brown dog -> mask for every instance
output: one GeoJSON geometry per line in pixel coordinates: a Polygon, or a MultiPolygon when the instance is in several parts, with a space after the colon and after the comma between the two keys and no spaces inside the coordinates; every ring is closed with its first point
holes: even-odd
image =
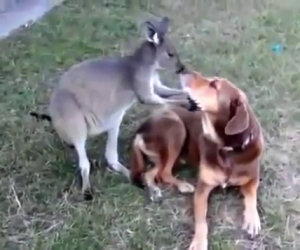
{"type": "Polygon", "coordinates": [[[184,156],[187,161],[200,168],[196,191],[194,197],[195,234],[189,250],[207,250],[207,238],[208,228],[206,220],[208,198],[211,191],[218,186],[225,187],[229,185],[240,186],[245,199],[244,223],[243,227],[252,237],[260,231],[260,221],[257,209],[257,190],[259,183],[259,166],[264,144],[260,125],[253,111],[249,105],[245,94],[226,79],[220,78],[206,78],[195,72],[188,72],[180,77],[182,85],[199,104],[201,111],[192,113],[179,108],[170,108],[152,116],[139,128],[133,142],[131,178],[135,182],[140,181],[144,166],[143,155],[147,156],[154,164],[153,168],[147,171],[143,177],[153,196],[161,196],[160,190],[155,184],[155,179],[167,183],[174,185],[182,192],[191,192],[195,189],[189,184],[176,178],[172,174],[172,168],[179,158],[184,156]]]}

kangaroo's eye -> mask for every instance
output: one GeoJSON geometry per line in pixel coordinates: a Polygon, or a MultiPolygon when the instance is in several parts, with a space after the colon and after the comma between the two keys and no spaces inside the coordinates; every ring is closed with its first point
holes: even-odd
{"type": "Polygon", "coordinates": [[[168,52],[168,56],[170,57],[174,57],[174,54],[170,52],[168,52]]]}

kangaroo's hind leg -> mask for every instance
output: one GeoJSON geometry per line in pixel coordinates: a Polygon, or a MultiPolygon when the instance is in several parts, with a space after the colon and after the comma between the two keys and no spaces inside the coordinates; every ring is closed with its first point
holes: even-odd
{"type": "Polygon", "coordinates": [[[92,199],[91,191],[91,187],[89,179],[90,171],[90,163],[87,156],[85,145],[87,139],[88,131],[87,125],[82,110],[78,106],[73,96],[69,93],[64,91],[60,91],[55,95],[51,104],[50,109],[53,125],[60,138],[67,143],[74,146],[76,150],[78,157],[78,162],[82,180],[82,191],[85,199],[92,199]]]}
{"type": "Polygon", "coordinates": [[[105,157],[110,167],[114,170],[121,173],[126,177],[129,179],[129,174],[130,176],[129,170],[119,162],[118,147],[118,138],[120,127],[125,111],[121,111],[115,118],[109,129],[108,130],[107,129],[108,135],[105,152],[105,157]]]}
{"type": "Polygon", "coordinates": [[[69,122],[66,120],[64,120],[63,129],[57,129],[58,132],[61,138],[70,143],[74,146],[77,153],[78,159],[78,163],[81,177],[82,191],[85,199],[88,200],[92,199],[90,180],[89,181],[90,171],[90,162],[87,155],[85,146],[87,138],[87,132],[86,125],[82,116],[82,122],[81,119],[76,119],[76,122],[69,122]]]}
{"type": "Polygon", "coordinates": [[[78,155],[79,165],[81,174],[82,182],[82,192],[84,196],[85,199],[88,200],[92,199],[91,189],[89,177],[90,173],[90,162],[87,156],[85,146],[85,142],[84,140],[76,142],[75,144],[75,148],[78,155]]]}

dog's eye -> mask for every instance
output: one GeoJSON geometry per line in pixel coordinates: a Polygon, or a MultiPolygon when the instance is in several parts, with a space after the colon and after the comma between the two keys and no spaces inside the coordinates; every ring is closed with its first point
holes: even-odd
{"type": "Polygon", "coordinates": [[[218,87],[216,86],[217,80],[212,80],[210,83],[210,87],[215,89],[218,87]]]}

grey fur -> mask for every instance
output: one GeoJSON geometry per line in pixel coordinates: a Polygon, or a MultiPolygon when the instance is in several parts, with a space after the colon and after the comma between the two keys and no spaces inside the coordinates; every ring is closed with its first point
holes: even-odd
{"type": "Polygon", "coordinates": [[[81,170],[82,182],[82,190],[85,194],[90,188],[89,176],[90,168],[85,149],[85,143],[88,137],[97,135],[103,132],[108,132],[108,138],[105,153],[106,158],[110,166],[115,170],[121,172],[128,177],[130,172],[119,162],[117,150],[117,141],[120,125],[125,112],[136,100],[145,104],[172,104],[179,105],[189,108],[191,104],[186,93],[182,90],[169,88],[161,84],[157,69],[161,67],[174,71],[180,71],[184,68],[180,61],[175,49],[166,35],[168,28],[168,18],[164,18],[159,22],[146,22],[146,39],[132,55],[124,57],[90,59],[71,67],[61,78],[59,85],[52,94],[49,110],[53,125],[60,138],[69,144],[74,145],[79,157],[79,166],[81,170]]]}

